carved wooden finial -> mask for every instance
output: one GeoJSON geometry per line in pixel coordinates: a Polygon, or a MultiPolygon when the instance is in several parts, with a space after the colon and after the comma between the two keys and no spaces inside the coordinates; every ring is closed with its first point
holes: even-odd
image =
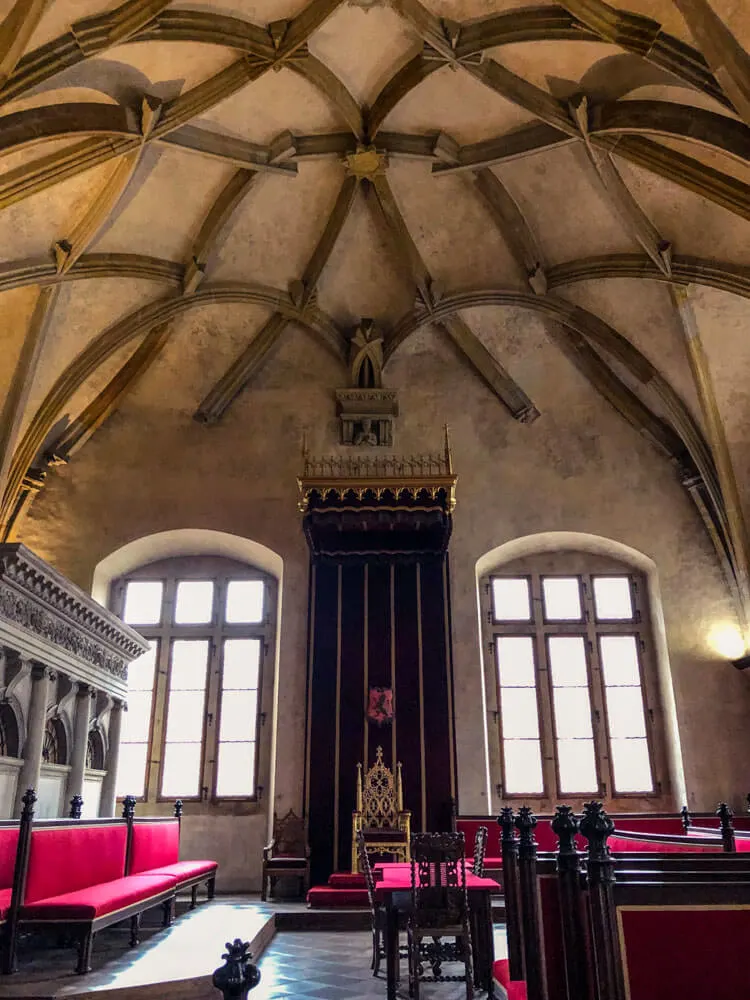
{"type": "Polygon", "coordinates": [[[529,806],[522,806],[519,810],[515,820],[515,825],[519,832],[519,845],[522,847],[535,847],[534,829],[537,824],[537,820],[529,806]]]}
{"type": "Polygon", "coordinates": [[[680,812],[683,828],[686,833],[691,825],[691,819],[689,811],[687,805],[684,805],[680,812]]]}
{"type": "Polygon", "coordinates": [[[587,839],[589,846],[589,859],[600,860],[609,857],[609,850],[607,844],[607,839],[614,831],[615,826],[613,821],[606,812],[601,802],[591,801],[584,805],[583,815],[580,821],[579,828],[582,835],[587,839]]]}
{"type": "Polygon", "coordinates": [[[127,795],[123,801],[123,809],[122,818],[128,820],[133,819],[135,811],[136,799],[133,795],[127,795]]]}
{"type": "Polygon", "coordinates": [[[180,799],[176,799],[174,806],[174,814],[175,818],[180,819],[183,813],[183,801],[180,799]]]}
{"type": "Polygon", "coordinates": [[[37,796],[34,788],[28,788],[26,792],[22,798],[23,808],[21,816],[21,820],[30,820],[34,812],[34,807],[37,801],[37,796]]]}
{"type": "Polygon", "coordinates": [[[226,952],[221,956],[225,963],[214,971],[212,981],[214,987],[222,993],[225,1000],[245,1000],[249,992],[257,986],[261,978],[260,970],[252,962],[252,955],[249,950],[249,943],[237,938],[232,943],[226,942],[226,952]]]}
{"type": "Polygon", "coordinates": [[[724,850],[728,852],[734,852],[736,848],[735,841],[735,834],[732,820],[734,815],[732,810],[726,802],[720,802],[715,814],[719,817],[724,850]]]}
{"type": "Polygon", "coordinates": [[[74,819],[81,819],[83,803],[83,798],[79,795],[74,795],[70,802],[70,807],[69,818],[74,819]]]}
{"type": "Polygon", "coordinates": [[[577,854],[575,838],[579,828],[579,824],[572,807],[565,805],[558,805],[551,823],[552,830],[558,838],[558,854],[577,854]]]}
{"type": "Polygon", "coordinates": [[[500,812],[497,821],[501,828],[501,837],[502,841],[515,842],[515,837],[514,829],[515,825],[515,816],[512,807],[503,807],[500,812]]]}

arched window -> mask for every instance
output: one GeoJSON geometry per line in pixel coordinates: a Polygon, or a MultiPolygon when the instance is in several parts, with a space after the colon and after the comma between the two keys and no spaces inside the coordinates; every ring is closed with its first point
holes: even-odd
{"type": "Polygon", "coordinates": [[[93,729],[89,731],[87,741],[86,764],[86,769],[103,770],[105,766],[105,756],[103,739],[101,732],[97,729],[93,729]]]}
{"type": "Polygon", "coordinates": [[[611,807],[625,810],[638,806],[656,808],[668,803],[663,729],[645,577],[625,563],[589,552],[543,552],[501,565],[481,581],[484,634],[492,672],[499,751],[498,793],[505,800],[537,798],[550,807],[560,800],[600,796],[611,807]]]}
{"type": "Polygon", "coordinates": [[[7,701],[0,704],[0,756],[17,758],[19,753],[19,737],[18,722],[14,711],[11,705],[7,701]]]}
{"type": "Polygon", "coordinates": [[[259,727],[265,720],[261,707],[264,659],[274,647],[276,594],[275,578],[235,560],[208,556],[176,557],[150,564],[115,582],[111,594],[111,607],[151,642],[149,651],[129,666],[128,705],[123,720],[118,773],[118,795],[130,794],[153,801],[160,799],[252,799],[257,797],[259,727]]]}
{"type": "Polygon", "coordinates": [[[42,757],[44,763],[63,765],[67,764],[67,739],[64,724],[59,718],[49,718],[46,723],[43,742],[42,757]]]}

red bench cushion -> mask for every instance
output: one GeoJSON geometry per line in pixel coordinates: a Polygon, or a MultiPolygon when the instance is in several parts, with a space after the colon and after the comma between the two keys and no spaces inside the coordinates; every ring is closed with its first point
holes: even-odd
{"type": "Polygon", "coordinates": [[[127,826],[123,823],[89,826],[84,824],[66,827],[38,828],[32,830],[28,874],[24,903],[30,903],[121,879],[124,874],[127,826]]]}
{"type": "Polygon", "coordinates": [[[18,838],[19,828],[17,826],[13,828],[0,829],[0,888],[4,889],[12,887],[14,872],[18,838]]]}
{"type": "Polygon", "coordinates": [[[91,920],[117,911],[175,888],[177,880],[166,875],[150,876],[139,875],[121,878],[68,893],[37,900],[33,904],[22,906],[20,914],[22,920],[91,920]]]}
{"type": "Polygon", "coordinates": [[[12,889],[0,889],[0,920],[6,920],[10,906],[12,893],[12,889]]]}
{"type": "Polygon", "coordinates": [[[152,870],[176,863],[179,859],[179,840],[180,834],[179,821],[175,819],[164,822],[134,822],[133,829],[129,874],[135,874],[152,870]]]}
{"type": "Polygon", "coordinates": [[[207,860],[199,860],[195,861],[183,861],[153,869],[131,877],[148,877],[154,875],[166,875],[176,879],[177,883],[201,876],[211,877],[217,872],[218,862],[207,860]]]}

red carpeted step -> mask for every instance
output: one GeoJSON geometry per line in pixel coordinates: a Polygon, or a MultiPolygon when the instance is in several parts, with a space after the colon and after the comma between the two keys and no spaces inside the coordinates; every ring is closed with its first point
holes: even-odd
{"type": "Polygon", "coordinates": [[[493,979],[506,993],[508,1000],[527,1000],[527,996],[526,983],[521,981],[510,981],[509,962],[506,958],[501,960],[496,960],[493,965],[493,979]]]}
{"type": "Polygon", "coordinates": [[[340,888],[332,888],[328,886],[320,886],[311,888],[307,895],[307,901],[311,908],[367,908],[369,903],[366,889],[340,888]]]}
{"type": "Polygon", "coordinates": [[[526,983],[521,981],[512,981],[507,988],[508,1000],[527,1000],[527,990],[526,983]]]}
{"type": "Polygon", "coordinates": [[[330,875],[328,882],[329,888],[344,889],[366,889],[366,884],[364,875],[350,872],[338,872],[330,875]]]}

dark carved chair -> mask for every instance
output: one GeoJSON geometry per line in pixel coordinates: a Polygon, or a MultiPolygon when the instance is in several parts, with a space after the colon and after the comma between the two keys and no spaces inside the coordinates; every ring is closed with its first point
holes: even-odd
{"type": "MultiPolygon", "coordinates": [[[[386,911],[384,906],[376,901],[375,894],[375,883],[363,832],[358,831],[356,836],[360,874],[364,875],[368,896],[372,921],[372,957],[371,966],[374,976],[379,975],[380,965],[386,956],[385,952],[384,939],[386,928],[386,911]]],[[[399,912],[399,931],[404,930],[406,926],[406,916],[405,912],[399,912]]]]}
{"type": "Polygon", "coordinates": [[[276,880],[281,877],[296,877],[300,879],[302,896],[306,895],[310,879],[310,851],[307,840],[307,831],[305,821],[290,809],[286,815],[280,819],[274,813],[274,827],[273,838],[263,851],[261,900],[266,902],[268,885],[270,881],[270,894],[273,895],[276,880]]]}
{"type": "Polygon", "coordinates": [[[488,828],[484,826],[480,826],[477,830],[475,836],[474,849],[473,874],[479,877],[484,877],[484,866],[488,833],[488,828]]]}
{"type": "Polygon", "coordinates": [[[468,900],[466,888],[465,845],[463,833],[416,834],[411,840],[411,907],[408,918],[409,996],[419,1000],[421,982],[456,982],[457,976],[442,976],[442,963],[463,961],[467,1000],[473,998],[472,948],[468,900]],[[431,967],[432,976],[425,975],[425,966],[431,967]]]}

